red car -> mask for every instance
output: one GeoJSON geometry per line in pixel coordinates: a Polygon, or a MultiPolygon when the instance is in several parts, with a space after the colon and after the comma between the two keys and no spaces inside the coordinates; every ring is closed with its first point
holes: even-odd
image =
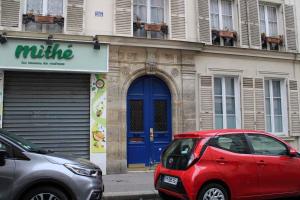
{"type": "Polygon", "coordinates": [[[161,163],[157,166],[154,177],[155,188],[159,191],[160,196],[164,199],[172,199],[176,198],[190,200],[221,200],[254,199],[252,200],[278,198],[290,196],[296,196],[300,195],[300,156],[298,152],[282,140],[270,134],[264,132],[248,130],[235,130],[216,130],[184,133],[175,136],[174,140],[163,153],[161,159],[161,163]]]}

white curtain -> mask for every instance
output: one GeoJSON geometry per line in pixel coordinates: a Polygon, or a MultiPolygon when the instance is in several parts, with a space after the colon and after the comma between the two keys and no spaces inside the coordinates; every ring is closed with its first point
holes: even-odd
{"type": "Polygon", "coordinates": [[[43,0],[27,0],[27,13],[39,14],[42,15],[43,13],[43,0]]]}
{"type": "Polygon", "coordinates": [[[48,9],[47,13],[48,15],[57,16],[62,16],[63,14],[63,0],[48,0],[48,9]]]}
{"type": "Polygon", "coordinates": [[[218,0],[212,0],[210,1],[210,5],[211,21],[211,28],[214,29],[218,29],[216,30],[220,29],[219,22],[219,11],[218,0]]]}
{"type": "Polygon", "coordinates": [[[147,0],[134,0],[133,4],[134,12],[134,18],[133,20],[135,21],[140,20],[142,22],[147,22],[147,0]]]}
{"type": "Polygon", "coordinates": [[[158,23],[165,22],[164,19],[164,0],[151,0],[151,23],[158,23]]]}
{"type": "Polygon", "coordinates": [[[269,31],[269,36],[276,36],[278,35],[277,22],[277,18],[276,7],[272,7],[268,6],[267,9],[268,15],[269,31]]]}
{"type": "Polygon", "coordinates": [[[227,30],[233,30],[232,13],[232,1],[228,0],[222,0],[222,13],[223,25],[223,29],[225,30],[229,29],[227,30]]]}
{"type": "Polygon", "coordinates": [[[266,29],[265,16],[265,10],[263,5],[260,5],[259,7],[260,11],[259,9],[260,13],[260,29],[261,33],[266,33],[266,29]]]}

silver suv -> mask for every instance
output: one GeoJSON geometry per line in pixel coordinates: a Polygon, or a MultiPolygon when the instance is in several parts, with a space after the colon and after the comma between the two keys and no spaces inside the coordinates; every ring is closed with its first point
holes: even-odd
{"type": "Polygon", "coordinates": [[[0,129],[0,200],[97,200],[101,199],[104,188],[102,180],[102,173],[101,169],[87,160],[73,157],[69,155],[64,155],[45,150],[40,148],[28,141],[16,135],[0,129]]]}

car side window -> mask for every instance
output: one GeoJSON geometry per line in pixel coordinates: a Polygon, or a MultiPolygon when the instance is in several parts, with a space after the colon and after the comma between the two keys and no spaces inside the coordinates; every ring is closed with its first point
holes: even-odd
{"type": "Polygon", "coordinates": [[[2,150],[7,151],[7,147],[1,140],[0,142],[0,150],[2,150]]]}
{"type": "Polygon", "coordinates": [[[249,154],[250,152],[250,151],[246,138],[243,134],[232,134],[228,135],[224,135],[218,136],[214,138],[213,139],[211,145],[217,148],[218,148],[232,152],[236,153],[245,154],[249,154]]]}
{"type": "Polygon", "coordinates": [[[248,136],[251,142],[254,152],[254,154],[261,155],[269,155],[273,156],[288,155],[288,149],[285,144],[271,137],[263,135],[249,134],[248,135],[248,136]]]}

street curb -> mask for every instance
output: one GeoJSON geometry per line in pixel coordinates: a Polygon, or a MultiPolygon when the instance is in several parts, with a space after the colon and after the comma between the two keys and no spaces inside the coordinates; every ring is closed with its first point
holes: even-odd
{"type": "Polygon", "coordinates": [[[103,200],[138,200],[155,199],[159,199],[159,196],[157,191],[155,190],[151,191],[139,191],[133,192],[135,191],[129,192],[105,192],[103,198],[103,200]]]}

